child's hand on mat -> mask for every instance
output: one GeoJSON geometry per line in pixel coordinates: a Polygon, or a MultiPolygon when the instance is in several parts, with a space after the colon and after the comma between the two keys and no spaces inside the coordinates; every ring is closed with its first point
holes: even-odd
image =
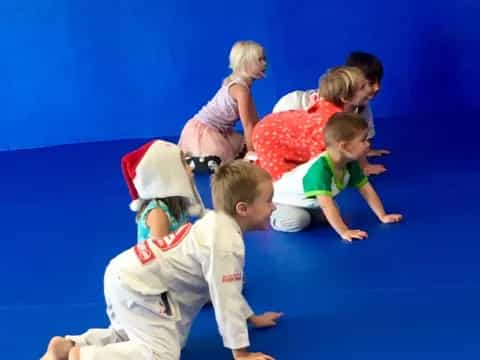
{"type": "Polygon", "coordinates": [[[371,164],[369,163],[365,165],[362,170],[366,176],[374,175],[378,175],[386,171],[387,170],[385,166],[381,164],[371,164]]]}
{"type": "Polygon", "coordinates": [[[400,222],[403,218],[404,217],[400,214],[386,214],[382,216],[381,215],[380,219],[382,223],[395,223],[400,222]]]}
{"type": "Polygon", "coordinates": [[[258,328],[271,327],[276,325],[279,318],[283,316],[283,313],[275,312],[265,312],[264,314],[260,315],[253,315],[248,319],[251,324],[255,327],[258,328]]]}
{"type": "Polygon", "coordinates": [[[385,155],[389,155],[391,153],[389,150],[385,149],[372,149],[368,152],[367,156],[372,157],[377,157],[385,155]]]}
{"type": "Polygon", "coordinates": [[[234,351],[234,359],[237,360],[274,360],[274,358],[270,356],[263,353],[257,352],[238,351],[234,351]]]}
{"type": "Polygon", "coordinates": [[[347,229],[347,230],[341,233],[340,235],[342,238],[343,239],[350,242],[355,239],[357,240],[361,240],[368,237],[368,236],[367,232],[360,230],[355,230],[347,229]]]}

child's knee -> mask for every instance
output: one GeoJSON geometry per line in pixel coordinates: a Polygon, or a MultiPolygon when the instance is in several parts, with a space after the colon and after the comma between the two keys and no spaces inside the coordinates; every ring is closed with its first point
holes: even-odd
{"type": "Polygon", "coordinates": [[[309,226],[311,222],[311,216],[309,212],[305,209],[292,207],[288,207],[279,205],[276,210],[272,213],[271,218],[271,225],[274,230],[285,232],[298,232],[303,230],[309,226]]]}
{"type": "Polygon", "coordinates": [[[48,349],[50,350],[54,350],[61,346],[65,342],[65,338],[59,336],[55,336],[49,340],[48,349]]]}
{"type": "Polygon", "coordinates": [[[50,340],[47,348],[47,352],[45,354],[42,358],[42,360],[66,360],[68,357],[69,350],[74,346],[73,342],[63,337],[55,336],[50,340]]]}
{"type": "Polygon", "coordinates": [[[59,336],[54,336],[50,341],[48,345],[48,350],[53,352],[56,353],[60,351],[63,352],[64,349],[75,345],[74,344],[73,342],[63,337],[59,336]]]}

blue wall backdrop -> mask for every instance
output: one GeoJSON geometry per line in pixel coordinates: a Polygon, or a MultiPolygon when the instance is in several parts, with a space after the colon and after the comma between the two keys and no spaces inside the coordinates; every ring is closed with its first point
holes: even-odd
{"type": "MultiPolygon", "coordinates": [[[[383,90],[374,105],[376,116],[385,118],[423,116],[424,126],[433,128],[449,124],[437,124],[435,114],[480,113],[476,90],[480,81],[478,61],[480,54],[480,3],[476,0],[407,0],[395,2],[380,0],[353,1],[349,0],[327,1],[244,0],[240,2],[180,0],[172,1],[146,0],[41,0],[3,0],[0,5],[0,68],[2,73],[0,85],[0,149],[19,149],[79,142],[131,138],[169,137],[178,135],[183,125],[214,93],[228,72],[228,51],[235,40],[252,38],[266,47],[269,63],[268,77],[254,85],[254,93],[260,115],[268,113],[278,97],[290,90],[315,87],[319,75],[331,66],[341,64],[349,51],[358,49],[373,52],[383,60],[386,70],[383,90]]],[[[469,126],[479,129],[474,117],[468,117],[469,126]]]]}

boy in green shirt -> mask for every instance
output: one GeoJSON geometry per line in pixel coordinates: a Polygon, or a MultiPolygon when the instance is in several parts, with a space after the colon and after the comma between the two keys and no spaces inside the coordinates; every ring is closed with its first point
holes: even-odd
{"type": "Polygon", "coordinates": [[[361,116],[351,113],[340,112],[333,115],[327,123],[324,129],[324,135],[326,150],[318,156],[283,175],[274,185],[275,191],[273,200],[277,207],[271,217],[272,227],[276,230],[290,232],[300,231],[309,225],[313,216],[317,216],[320,211],[335,230],[344,240],[362,239],[367,237],[367,233],[361,230],[349,228],[343,220],[333,198],[341,191],[348,186],[357,188],[382,223],[392,223],[399,222],[402,218],[402,214],[387,214],[378,195],[362,171],[358,162],[368,151],[370,146],[368,138],[368,124],[361,116]]]}

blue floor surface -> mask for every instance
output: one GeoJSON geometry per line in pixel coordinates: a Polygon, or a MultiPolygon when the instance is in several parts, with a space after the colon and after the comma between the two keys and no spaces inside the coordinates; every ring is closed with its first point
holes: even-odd
{"type": "MultiPolygon", "coordinates": [[[[380,224],[357,193],[350,189],[339,196],[338,201],[345,219],[353,227],[368,231],[369,239],[347,245],[327,226],[319,226],[297,234],[286,234],[270,231],[247,234],[246,297],[257,312],[272,310],[285,312],[285,316],[275,329],[251,331],[252,350],[262,351],[281,359],[426,359],[474,359],[480,357],[480,266],[478,261],[480,246],[478,231],[480,169],[474,145],[467,143],[439,153],[435,142],[426,131],[411,139],[406,131],[393,131],[392,118],[377,135],[384,146],[392,148],[392,155],[381,159],[389,169],[388,173],[371,179],[388,210],[404,213],[405,221],[394,225],[380,224]]],[[[129,197],[120,172],[120,156],[144,141],[131,140],[61,146],[44,149],[0,152],[3,169],[1,196],[2,242],[0,269],[2,287],[0,291],[0,346],[3,359],[39,359],[51,336],[82,332],[88,328],[106,326],[102,287],[103,271],[109,259],[137,241],[133,214],[128,209],[129,197]]],[[[188,344],[181,359],[231,359],[229,351],[222,347],[211,307],[206,307],[195,321],[188,344]]],[[[197,180],[202,194],[210,204],[207,176],[200,176],[197,180]]]]}

